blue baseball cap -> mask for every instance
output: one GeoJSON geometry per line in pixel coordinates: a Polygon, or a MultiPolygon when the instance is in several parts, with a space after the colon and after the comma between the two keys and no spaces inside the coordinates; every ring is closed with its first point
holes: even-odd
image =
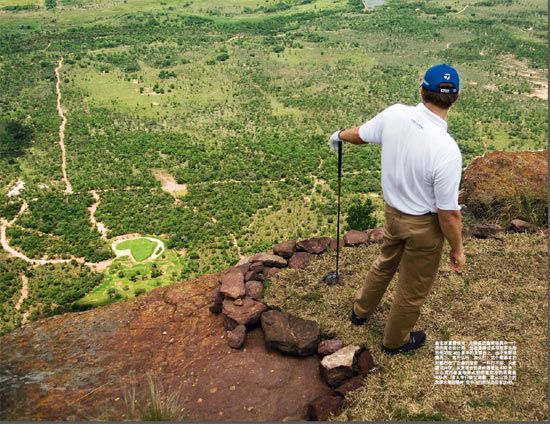
{"type": "Polygon", "coordinates": [[[429,68],[425,74],[422,83],[422,87],[426,90],[438,93],[458,93],[459,89],[459,79],[458,72],[454,68],[447,64],[438,64],[429,68]],[[441,83],[451,84],[451,87],[440,87],[441,83]]]}

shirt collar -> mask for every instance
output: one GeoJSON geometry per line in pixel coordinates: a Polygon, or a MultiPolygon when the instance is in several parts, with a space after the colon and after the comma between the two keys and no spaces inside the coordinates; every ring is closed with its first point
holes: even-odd
{"type": "Polygon", "coordinates": [[[448,126],[447,121],[442,118],[427,108],[422,102],[417,105],[417,109],[421,111],[427,118],[435,124],[441,127],[446,131],[447,131],[448,126]]]}

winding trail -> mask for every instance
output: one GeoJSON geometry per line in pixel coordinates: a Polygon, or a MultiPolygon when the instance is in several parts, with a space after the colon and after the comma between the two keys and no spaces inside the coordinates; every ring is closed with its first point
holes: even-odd
{"type": "Polygon", "coordinates": [[[21,208],[14,218],[10,222],[3,218],[0,218],[0,244],[5,251],[12,256],[20,259],[34,266],[54,264],[68,263],[74,260],[78,263],[86,265],[95,270],[99,270],[104,269],[112,263],[113,259],[111,259],[97,263],[90,262],[86,262],[84,258],[78,258],[72,257],[68,259],[32,259],[10,246],[8,237],[7,236],[7,229],[15,224],[16,220],[27,210],[28,206],[27,202],[23,201],[21,208]]]}
{"type": "MultiPolygon", "coordinates": [[[[28,278],[27,277],[23,272],[20,276],[20,277],[22,281],[22,286],[20,298],[19,298],[17,303],[15,306],[15,310],[19,311],[24,301],[28,296],[29,290],[28,278]]],[[[28,320],[29,312],[25,311],[22,316],[22,320],[21,324],[25,324],[28,320]]]]}
{"type": "Polygon", "coordinates": [[[469,4],[467,4],[464,8],[457,12],[456,14],[459,14],[465,11],[469,6],[469,4]]]}
{"type": "Polygon", "coordinates": [[[241,260],[246,257],[243,255],[242,254],[236,238],[234,234],[232,232],[231,234],[233,246],[236,248],[240,261],[241,260]]]}
{"type": "Polygon", "coordinates": [[[95,190],[91,190],[90,193],[95,201],[88,209],[90,213],[90,220],[91,224],[95,227],[100,234],[103,240],[107,240],[107,236],[108,230],[104,223],[97,221],[96,216],[95,218],[95,213],[101,201],[98,192],[95,190]]]}
{"type": "Polygon", "coordinates": [[[58,114],[61,119],[61,123],[59,129],[59,142],[61,150],[62,164],[62,178],[66,186],[65,193],[71,194],[73,193],[73,189],[68,178],[66,168],[66,152],[64,140],[65,132],[65,127],[67,120],[62,108],[61,99],[61,78],[60,74],[63,64],[63,57],[61,57],[55,70],[56,78],[57,109],[58,114]]]}

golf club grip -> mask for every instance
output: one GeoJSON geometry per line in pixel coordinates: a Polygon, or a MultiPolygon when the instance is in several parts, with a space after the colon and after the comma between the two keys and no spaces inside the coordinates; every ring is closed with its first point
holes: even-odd
{"type": "Polygon", "coordinates": [[[338,144],[338,178],[341,179],[342,173],[342,148],[343,142],[340,141],[338,144]]]}

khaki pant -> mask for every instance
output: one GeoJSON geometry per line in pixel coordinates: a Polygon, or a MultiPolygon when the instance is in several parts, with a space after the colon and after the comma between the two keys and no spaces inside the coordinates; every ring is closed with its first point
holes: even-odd
{"type": "Polygon", "coordinates": [[[384,333],[383,343],[386,348],[400,347],[409,340],[409,334],[418,319],[421,308],[434,282],[441,258],[444,237],[439,225],[437,214],[414,216],[405,214],[385,204],[385,213],[384,237],[380,254],[371,267],[363,286],[356,298],[354,306],[355,314],[360,317],[367,318],[374,312],[397,269],[399,266],[399,278],[384,333]]]}

